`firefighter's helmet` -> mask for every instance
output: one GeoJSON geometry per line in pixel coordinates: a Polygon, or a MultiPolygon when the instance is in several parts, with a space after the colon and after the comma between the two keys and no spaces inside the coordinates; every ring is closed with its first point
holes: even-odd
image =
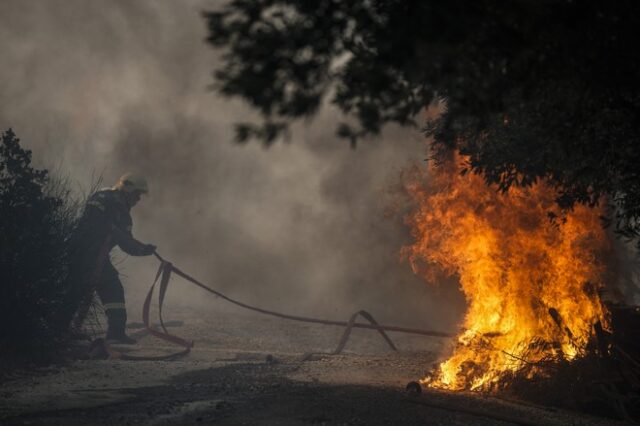
{"type": "Polygon", "coordinates": [[[120,177],[115,185],[115,189],[128,193],[137,192],[144,194],[148,193],[148,185],[146,179],[142,176],[131,173],[126,173],[120,177]]]}

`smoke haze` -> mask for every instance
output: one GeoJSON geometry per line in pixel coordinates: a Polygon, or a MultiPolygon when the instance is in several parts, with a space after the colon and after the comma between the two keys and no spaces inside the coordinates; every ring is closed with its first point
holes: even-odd
{"type": "MultiPolygon", "coordinates": [[[[35,165],[65,171],[79,191],[86,191],[98,174],[108,186],[124,171],[136,171],[148,176],[151,194],[132,211],[136,238],[159,245],[159,252],[192,275],[232,296],[264,307],[299,314],[310,313],[342,319],[359,309],[369,309],[379,320],[449,330],[461,313],[460,297],[452,286],[431,289],[398,260],[400,247],[411,240],[401,217],[384,218],[384,211],[390,200],[389,189],[397,182],[402,169],[425,158],[424,141],[417,130],[390,129],[378,141],[365,141],[354,151],[333,135],[338,114],[328,109],[312,122],[294,127],[292,140],[266,149],[255,142],[242,146],[232,143],[232,122],[257,118],[244,104],[219,97],[209,89],[217,53],[205,44],[206,30],[200,12],[216,7],[221,2],[153,0],[126,1],[46,0],[38,1],[4,0],[0,5],[0,99],[0,129],[11,127],[33,153],[35,165]]],[[[129,307],[135,310],[158,265],[150,258],[127,258],[117,267],[123,272],[129,307]]],[[[190,304],[202,309],[215,309],[219,302],[198,290],[174,281],[168,304],[190,304]]]]}

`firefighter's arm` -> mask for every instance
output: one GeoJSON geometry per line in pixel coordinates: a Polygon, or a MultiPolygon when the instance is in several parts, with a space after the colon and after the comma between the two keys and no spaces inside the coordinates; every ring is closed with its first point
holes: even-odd
{"type": "Polygon", "coordinates": [[[112,237],[114,242],[126,253],[133,256],[146,256],[151,255],[155,252],[156,246],[149,244],[145,244],[137,240],[129,233],[113,225],[112,232],[112,237]]]}

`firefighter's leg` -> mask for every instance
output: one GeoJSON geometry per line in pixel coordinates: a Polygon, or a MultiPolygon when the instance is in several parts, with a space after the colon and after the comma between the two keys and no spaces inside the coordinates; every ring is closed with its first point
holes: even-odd
{"type": "Polygon", "coordinates": [[[91,254],[80,254],[74,253],[69,266],[69,270],[67,280],[67,290],[64,296],[64,302],[61,308],[61,325],[67,327],[71,325],[72,333],[80,335],[83,323],[86,317],[92,302],[96,284],[91,282],[91,276],[95,266],[95,262],[91,258],[91,254]]]}
{"type": "Polygon", "coordinates": [[[108,322],[108,327],[106,339],[120,343],[135,343],[135,340],[126,335],[125,330],[127,317],[125,305],[124,290],[119,278],[117,270],[107,261],[102,272],[102,278],[97,290],[105,311],[108,322]]]}
{"type": "Polygon", "coordinates": [[[82,332],[83,324],[89,311],[94,290],[87,285],[89,279],[87,278],[90,274],[86,272],[87,268],[83,268],[73,265],[69,275],[68,291],[66,295],[65,302],[66,317],[70,319],[65,321],[65,324],[71,324],[72,335],[76,338],[80,338],[84,337],[82,332]]]}

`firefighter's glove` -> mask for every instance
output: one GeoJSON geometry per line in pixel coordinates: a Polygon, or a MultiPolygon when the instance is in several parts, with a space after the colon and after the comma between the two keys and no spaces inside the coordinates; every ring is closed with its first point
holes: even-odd
{"type": "Polygon", "coordinates": [[[152,244],[146,244],[144,248],[143,253],[144,256],[148,256],[154,254],[157,248],[158,247],[152,244]]]}

